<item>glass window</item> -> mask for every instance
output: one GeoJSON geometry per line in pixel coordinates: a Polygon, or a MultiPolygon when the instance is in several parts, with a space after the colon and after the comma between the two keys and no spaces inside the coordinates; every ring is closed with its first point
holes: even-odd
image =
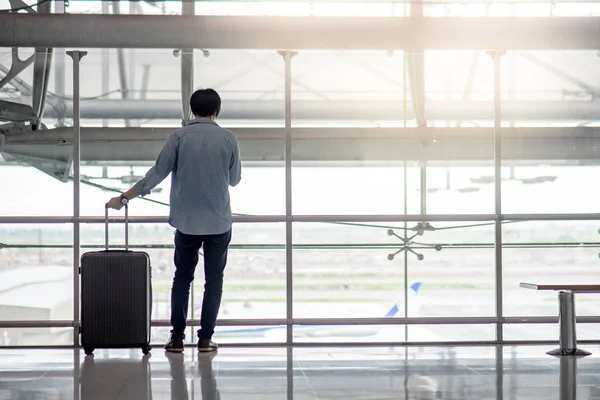
{"type": "MultiPolygon", "coordinates": [[[[0,224],[0,321],[25,320],[73,320],[73,233],[71,224],[22,224],[16,225],[0,224]]],[[[25,331],[37,335],[41,330],[25,331]]],[[[48,335],[52,331],[47,329],[48,335]]]]}
{"type": "MultiPolygon", "coordinates": [[[[558,293],[551,291],[537,291],[520,288],[519,284],[523,282],[537,284],[583,284],[595,280],[597,267],[600,262],[598,246],[599,225],[598,221],[527,221],[503,224],[504,247],[503,252],[504,294],[504,312],[506,316],[558,316],[558,293]]],[[[597,316],[600,300],[597,295],[576,295],[576,314],[580,316],[597,316]]]]}
{"type": "Polygon", "coordinates": [[[293,137],[293,162],[292,175],[293,213],[298,214],[398,214],[403,212],[405,186],[402,156],[393,151],[398,145],[391,130],[378,132],[372,128],[382,125],[402,126],[403,116],[403,53],[364,52],[302,51],[292,59],[292,113],[294,130],[293,137]],[[303,128],[312,127],[310,132],[303,128]]]}
{"type": "Polygon", "coordinates": [[[404,228],[393,223],[312,224],[294,223],[294,316],[298,318],[365,318],[402,316],[417,317],[475,316],[495,316],[493,228],[491,223],[472,224],[464,223],[432,223],[424,226],[419,224],[408,225],[405,233],[404,228]]]}
{"type": "MultiPolygon", "coordinates": [[[[4,216],[22,216],[26,217],[39,216],[69,216],[73,214],[73,186],[71,182],[66,182],[49,175],[53,166],[49,165],[45,166],[36,164],[36,160],[26,159],[45,170],[41,170],[17,160],[10,155],[0,159],[0,188],[10,188],[9,190],[3,189],[0,198],[0,207],[4,216]]],[[[66,173],[68,178],[69,170],[61,170],[66,173]]]]}
{"type": "Polygon", "coordinates": [[[4,346],[66,346],[73,345],[74,341],[73,335],[74,329],[71,327],[63,327],[57,328],[0,328],[0,343],[4,346]]]}
{"type": "Polygon", "coordinates": [[[587,83],[594,80],[588,69],[581,67],[599,64],[596,52],[588,51],[540,51],[518,52],[512,51],[503,56],[503,123],[506,127],[503,131],[502,212],[507,213],[597,213],[597,192],[593,183],[599,171],[596,165],[598,160],[597,147],[590,126],[594,126],[597,116],[592,106],[595,96],[594,89],[587,83]],[[513,131],[512,126],[523,127],[513,131]]]}
{"type": "Polygon", "coordinates": [[[294,341],[299,343],[322,342],[333,343],[356,342],[368,342],[372,343],[383,342],[401,342],[405,341],[420,342],[444,342],[453,341],[457,342],[466,341],[489,341],[494,340],[495,332],[495,326],[489,325],[442,325],[410,325],[406,326],[390,325],[318,325],[294,326],[294,341]]]}

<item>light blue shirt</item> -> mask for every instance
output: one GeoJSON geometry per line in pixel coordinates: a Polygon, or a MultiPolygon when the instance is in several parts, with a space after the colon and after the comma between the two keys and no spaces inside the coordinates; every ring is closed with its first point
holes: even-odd
{"type": "Polygon", "coordinates": [[[220,127],[217,123],[209,119],[202,118],[193,120],[186,126],[172,133],[160,153],[155,164],[140,181],[134,185],[134,189],[142,196],[147,195],[172,172],[169,224],[185,234],[196,235],[222,234],[231,229],[232,219],[229,190],[229,186],[235,186],[241,181],[241,164],[238,141],[235,135],[230,131],[220,127]]]}

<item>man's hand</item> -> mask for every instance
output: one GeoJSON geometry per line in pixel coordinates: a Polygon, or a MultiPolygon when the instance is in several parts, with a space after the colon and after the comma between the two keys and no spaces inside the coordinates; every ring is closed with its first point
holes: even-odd
{"type": "Polygon", "coordinates": [[[113,197],[107,204],[109,208],[117,210],[121,210],[124,206],[121,201],[120,197],[113,197]]]}
{"type": "MultiPolygon", "coordinates": [[[[108,208],[114,209],[117,210],[121,210],[124,206],[124,205],[121,200],[121,196],[117,197],[115,197],[110,200],[107,204],[108,208]]],[[[129,201],[139,196],[139,194],[133,187],[126,192],[121,195],[124,197],[129,201]]]]}

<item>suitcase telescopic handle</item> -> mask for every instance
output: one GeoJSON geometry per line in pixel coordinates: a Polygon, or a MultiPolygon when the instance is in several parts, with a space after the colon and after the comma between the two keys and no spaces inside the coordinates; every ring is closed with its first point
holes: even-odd
{"type": "MultiPolygon", "coordinates": [[[[108,230],[109,221],[108,212],[109,208],[108,203],[105,206],[105,250],[109,250],[109,228],[108,230]]],[[[128,206],[129,205],[125,204],[125,250],[127,251],[129,250],[128,229],[129,220],[128,213],[128,206]]]]}

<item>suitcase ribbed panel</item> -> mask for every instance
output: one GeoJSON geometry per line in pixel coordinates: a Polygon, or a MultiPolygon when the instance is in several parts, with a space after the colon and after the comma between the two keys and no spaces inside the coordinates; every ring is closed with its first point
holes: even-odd
{"type": "Polygon", "coordinates": [[[83,255],[81,265],[81,316],[82,324],[81,337],[83,345],[97,348],[108,347],[134,347],[149,343],[151,310],[151,273],[149,256],[142,252],[109,251],[90,252],[83,255]]]}

